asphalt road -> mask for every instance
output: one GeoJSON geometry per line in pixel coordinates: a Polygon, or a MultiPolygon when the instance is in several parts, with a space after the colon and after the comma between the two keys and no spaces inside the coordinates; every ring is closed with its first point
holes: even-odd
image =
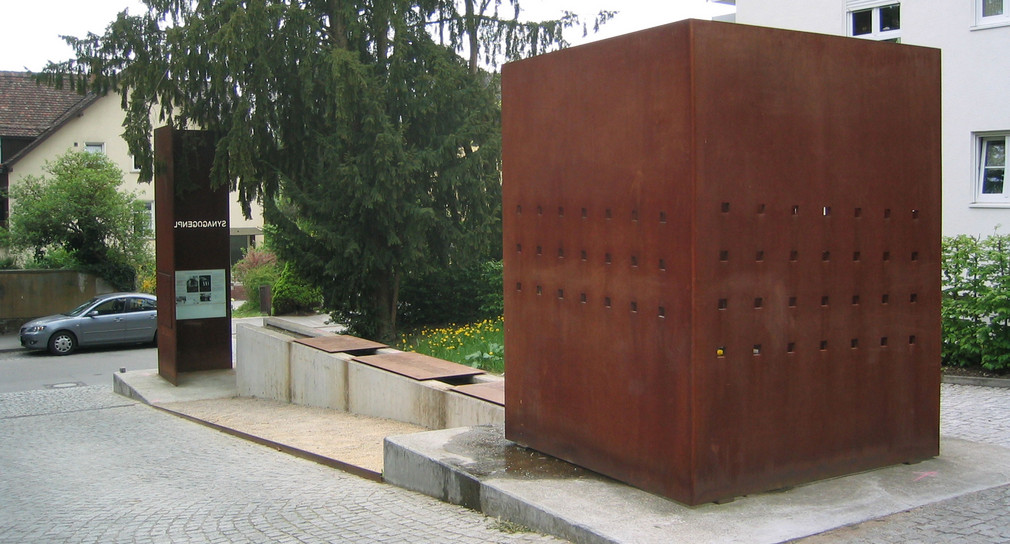
{"type": "Polygon", "coordinates": [[[113,373],[122,368],[130,370],[157,368],[157,349],[150,346],[85,349],[67,356],[56,356],[40,351],[30,351],[19,348],[10,347],[8,341],[8,346],[0,350],[0,393],[60,388],[85,385],[100,385],[111,386],[113,373]]]}

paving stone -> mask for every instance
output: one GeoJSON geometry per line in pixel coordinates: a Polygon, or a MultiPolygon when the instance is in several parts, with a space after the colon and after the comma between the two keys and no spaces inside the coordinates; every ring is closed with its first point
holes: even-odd
{"type": "MultiPolygon", "coordinates": [[[[0,394],[0,543],[141,543],[363,542],[450,543],[489,542],[560,542],[536,533],[506,533],[496,529],[496,521],[477,513],[387,485],[368,481],[226,435],[130,401],[103,386],[0,394]]],[[[986,490],[803,539],[802,543],[1010,543],[1010,485],[986,490]]],[[[1010,448],[1010,389],[943,384],[941,392],[941,435],[1010,448]]]]}
{"type": "Polygon", "coordinates": [[[559,542],[552,538],[532,533],[510,534],[495,530],[493,521],[478,513],[442,503],[428,497],[343,473],[229,436],[114,395],[109,387],[83,387],[72,389],[3,394],[0,398],[0,543],[65,543],[293,542],[559,542]]]}
{"type": "MultiPolygon", "coordinates": [[[[798,540],[802,544],[839,543],[866,544],[919,542],[933,544],[943,543],[984,544],[1010,542],[1010,486],[1001,486],[914,509],[875,520],[798,540]]],[[[944,384],[941,388],[941,436],[948,436],[1010,448],[1010,389],[944,384]]]]}

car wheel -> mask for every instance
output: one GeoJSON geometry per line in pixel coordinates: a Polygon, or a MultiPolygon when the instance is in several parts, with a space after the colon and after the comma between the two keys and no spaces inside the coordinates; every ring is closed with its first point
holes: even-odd
{"type": "Polygon", "coordinates": [[[55,355],[67,355],[75,351],[77,346],[77,342],[76,338],[72,333],[65,331],[59,331],[53,335],[50,339],[48,347],[50,352],[55,355]]]}

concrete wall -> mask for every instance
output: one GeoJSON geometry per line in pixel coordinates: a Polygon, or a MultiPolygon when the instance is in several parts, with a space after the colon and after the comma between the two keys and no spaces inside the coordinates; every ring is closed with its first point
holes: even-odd
{"type": "MultiPolygon", "coordinates": [[[[918,0],[914,2],[901,2],[901,43],[939,48],[942,52],[943,235],[989,235],[999,227],[1002,234],[1010,232],[1010,202],[976,202],[976,134],[986,132],[1010,132],[1010,103],[1005,96],[1010,84],[1010,57],[1007,53],[1007,45],[1010,41],[1010,26],[980,26],[975,23],[974,1],[918,0]]],[[[847,14],[850,9],[879,5],[881,3],[838,0],[737,0],[736,22],[740,23],[847,36],[847,14]]],[[[916,137],[910,133],[907,145],[915,145],[916,137]]]]}
{"type": "MultiPolygon", "coordinates": [[[[239,324],[236,330],[236,381],[239,396],[262,398],[297,404],[338,410],[395,420],[435,429],[504,423],[504,407],[452,391],[451,385],[435,380],[419,381],[352,360],[352,356],[342,353],[329,353],[294,342],[298,338],[315,333],[307,330],[295,331],[239,324]]],[[[477,376],[473,382],[502,380],[494,376],[477,376]]],[[[267,320],[276,325],[280,320],[267,320]]],[[[395,352],[391,348],[379,352],[395,352]]]]}
{"type": "Polygon", "coordinates": [[[290,358],[291,336],[265,328],[241,323],[236,326],[236,385],[239,396],[262,398],[286,402],[291,401],[290,358]]]}
{"type": "Polygon", "coordinates": [[[106,282],[93,275],[71,271],[59,270],[1,270],[0,275],[0,330],[11,330],[32,319],[69,310],[97,295],[114,291],[106,282]]]}
{"type": "Polygon", "coordinates": [[[348,411],[348,357],[342,355],[336,356],[311,347],[296,343],[291,343],[290,362],[291,367],[290,400],[293,404],[348,411]]]}

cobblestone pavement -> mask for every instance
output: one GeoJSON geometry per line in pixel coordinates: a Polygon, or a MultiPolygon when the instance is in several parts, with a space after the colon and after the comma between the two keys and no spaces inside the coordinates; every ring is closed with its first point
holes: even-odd
{"type": "Polygon", "coordinates": [[[941,388],[941,435],[1002,446],[1010,448],[1010,389],[1004,388],[983,387],[943,384],[941,388]]]}
{"type": "MultiPolygon", "coordinates": [[[[898,543],[975,544],[1010,543],[1010,486],[1001,486],[914,509],[860,524],[799,540],[802,544],[841,543],[861,544],[898,543]]],[[[1002,446],[1010,448],[1010,389],[943,384],[941,388],[941,435],[1002,446]]]]}
{"type": "MultiPolygon", "coordinates": [[[[112,393],[106,386],[0,394],[0,543],[99,542],[103,543],[254,542],[408,542],[412,543],[519,542],[559,542],[542,534],[506,532],[509,527],[474,512],[391,486],[364,480],[226,435],[158,411],[112,393]]],[[[1010,543],[1010,486],[1001,486],[799,540],[804,544],[837,543],[1010,543]]],[[[941,434],[1010,448],[1010,389],[946,385],[942,387],[941,434]]]]}
{"type": "Polygon", "coordinates": [[[506,532],[510,528],[478,513],[388,485],[365,480],[256,445],[161,412],[112,393],[108,386],[0,394],[0,543],[182,543],[186,542],[243,543],[377,542],[382,543],[559,542],[539,534],[506,532]]]}

